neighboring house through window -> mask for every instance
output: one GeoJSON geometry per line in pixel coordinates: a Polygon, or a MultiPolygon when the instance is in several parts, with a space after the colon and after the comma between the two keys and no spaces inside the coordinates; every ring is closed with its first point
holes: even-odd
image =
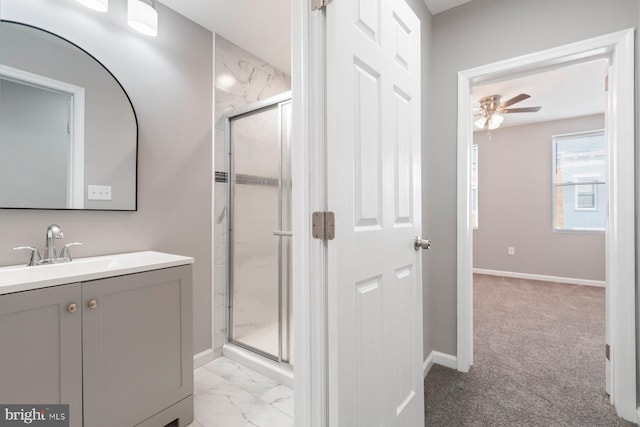
{"type": "Polygon", "coordinates": [[[604,230],[606,226],[606,217],[607,197],[606,174],[607,165],[605,136],[602,130],[582,133],[553,136],[553,156],[554,164],[553,173],[554,195],[554,231],[583,231],[604,230]]]}

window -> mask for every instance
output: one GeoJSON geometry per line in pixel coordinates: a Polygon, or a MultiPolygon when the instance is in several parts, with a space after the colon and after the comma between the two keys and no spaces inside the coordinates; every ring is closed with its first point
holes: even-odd
{"type": "Polygon", "coordinates": [[[554,194],[554,231],[569,231],[604,230],[606,226],[607,191],[606,182],[606,144],[603,130],[576,134],[553,136],[554,165],[553,172],[554,194]]]}
{"type": "Polygon", "coordinates": [[[471,218],[473,230],[478,228],[478,144],[472,145],[471,160],[471,181],[472,179],[471,188],[471,218]]]}

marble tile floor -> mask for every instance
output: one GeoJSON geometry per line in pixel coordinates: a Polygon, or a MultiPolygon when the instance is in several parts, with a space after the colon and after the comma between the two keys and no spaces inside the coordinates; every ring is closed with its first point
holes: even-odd
{"type": "Polygon", "coordinates": [[[195,403],[194,422],[187,427],[284,427],[293,426],[293,393],[292,389],[228,359],[221,357],[199,368],[194,371],[194,387],[195,403]]]}

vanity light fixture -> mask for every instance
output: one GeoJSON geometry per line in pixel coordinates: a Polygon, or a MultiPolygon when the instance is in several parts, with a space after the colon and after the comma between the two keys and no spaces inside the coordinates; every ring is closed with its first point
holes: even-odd
{"type": "Polygon", "coordinates": [[[157,36],[158,19],[158,15],[155,9],[155,0],[128,0],[128,24],[137,31],[148,36],[154,37],[157,36]]]}
{"type": "Polygon", "coordinates": [[[108,0],[75,0],[79,3],[93,10],[100,12],[107,12],[108,10],[108,0]]]}

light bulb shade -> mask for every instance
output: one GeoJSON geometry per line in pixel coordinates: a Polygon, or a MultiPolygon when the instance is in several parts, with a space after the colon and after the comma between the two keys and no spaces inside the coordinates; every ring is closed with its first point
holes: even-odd
{"type": "Polygon", "coordinates": [[[502,114],[498,113],[494,113],[492,116],[492,119],[496,126],[500,126],[504,120],[504,118],[502,114]]]}
{"type": "Polygon", "coordinates": [[[493,113],[495,114],[492,114],[488,121],[488,128],[489,130],[493,130],[499,127],[502,122],[503,122],[504,118],[503,116],[497,113],[493,113]]]}
{"type": "Polygon", "coordinates": [[[483,116],[474,122],[475,126],[481,129],[484,128],[487,121],[487,117],[483,116]]]}
{"type": "Polygon", "coordinates": [[[142,0],[128,0],[128,24],[137,31],[148,36],[157,37],[158,20],[158,16],[154,6],[155,5],[153,1],[149,3],[142,0]]]}
{"type": "Polygon", "coordinates": [[[108,0],[75,0],[79,3],[93,10],[100,12],[107,12],[108,10],[108,0]]]}

